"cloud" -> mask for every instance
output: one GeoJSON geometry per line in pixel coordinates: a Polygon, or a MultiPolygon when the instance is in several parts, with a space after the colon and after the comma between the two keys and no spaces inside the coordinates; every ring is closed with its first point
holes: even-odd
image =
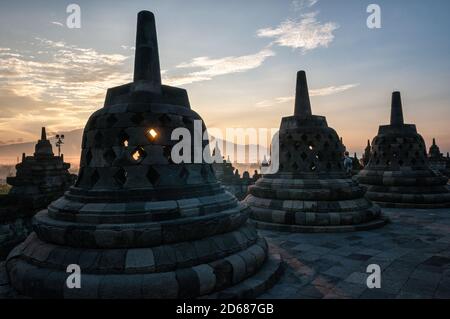
{"type": "Polygon", "coordinates": [[[34,48],[32,56],[26,49],[21,51],[8,48],[0,48],[0,134],[13,135],[29,139],[37,134],[41,125],[49,126],[50,130],[72,129],[83,127],[88,116],[95,110],[102,106],[107,88],[129,82],[131,75],[125,70],[125,65],[130,57],[119,54],[105,54],[91,48],[83,48],[60,41],[55,41],[39,38],[35,38],[31,44],[34,48]]]}
{"type": "Polygon", "coordinates": [[[64,24],[60,22],[56,21],[52,21],[51,24],[56,25],[60,27],[64,27],[64,24]]]}
{"type": "MultiPolygon", "coordinates": [[[[313,89],[309,90],[310,97],[319,96],[327,96],[340,93],[351,89],[360,85],[358,84],[348,84],[346,85],[337,86],[333,86],[317,89],[313,89]]],[[[286,97],[278,97],[271,100],[264,100],[256,103],[255,106],[260,108],[269,107],[277,104],[281,104],[294,101],[296,97],[292,96],[286,97]]]]}
{"type": "Polygon", "coordinates": [[[266,59],[276,55],[272,50],[266,48],[254,54],[239,56],[232,56],[220,58],[201,57],[193,58],[190,62],[182,63],[176,66],[177,69],[201,69],[199,70],[190,72],[186,74],[178,75],[168,75],[166,70],[162,71],[165,83],[172,85],[179,85],[188,84],[196,82],[210,80],[217,76],[243,72],[260,67],[266,59]]]}
{"type": "Polygon", "coordinates": [[[305,9],[310,8],[315,5],[318,1],[319,0],[295,0],[293,1],[292,2],[292,6],[295,12],[300,11],[301,11],[305,9]]]}
{"type": "Polygon", "coordinates": [[[294,49],[300,49],[303,53],[321,47],[327,47],[334,40],[334,36],[333,32],[340,27],[334,22],[321,23],[317,19],[318,12],[312,12],[301,15],[299,19],[287,19],[275,28],[265,28],[257,30],[257,37],[272,38],[274,39],[272,43],[280,46],[293,48],[294,49]]]}

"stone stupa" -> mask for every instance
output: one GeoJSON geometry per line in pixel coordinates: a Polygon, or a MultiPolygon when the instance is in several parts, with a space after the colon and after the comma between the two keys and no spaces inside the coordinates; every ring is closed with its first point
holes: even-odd
{"type": "Polygon", "coordinates": [[[450,194],[449,189],[446,185],[448,179],[437,171],[433,171],[429,166],[424,139],[418,134],[415,124],[404,124],[401,96],[399,92],[393,92],[392,97],[390,125],[383,125],[379,127],[378,135],[373,140],[371,158],[368,164],[357,177],[360,183],[368,187],[367,197],[373,201],[385,207],[416,208],[435,208],[450,207],[450,194]]]}
{"type": "Polygon", "coordinates": [[[297,75],[295,107],[294,115],[282,119],[279,135],[279,169],[277,173],[269,175],[263,175],[249,190],[249,194],[245,200],[252,210],[251,217],[259,228],[295,232],[333,232],[365,230],[385,225],[386,221],[381,215],[380,208],[374,205],[364,197],[365,189],[361,187],[347,175],[343,167],[343,159],[344,148],[336,131],[328,126],[325,117],[312,114],[305,72],[300,70],[297,75]]]}
{"type": "Polygon", "coordinates": [[[35,146],[35,152],[33,156],[22,155],[22,162],[16,165],[16,176],[7,178],[7,183],[12,186],[9,195],[20,200],[24,200],[36,207],[44,208],[50,201],[55,199],[62,195],[74,182],[74,176],[69,173],[70,164],[64,162],[63,156],[55,156],[52,150],[52,146],[47,138],[45,126],[41,132],[41,138],[35,146]]]}
{"type": "Polygon", "coordinates": [[[431,169],[439,171],[443,175],[448,178],[450,175],[450,171],[448,165],[448,158],[444,157],[444,156],[441,152],[439,147],[436,142],[436,141],[435,137],[434,139],[433,137],[432,144],[429,149],[428,156],[429,165],[431,169]]]}
{"type": "Polygon", "coordinates": [[[175,164],[171,156],[171,149],[178,141],[171,140],[171,132],[176,128],[186,128],[194,136],[194,121],[202,118],[190,108],[187,92],[183,89],[162,85],[154,15],[146,10],[138,14],[134,82],[108,90],[104,107],[93,114],[88,121],[84,131],[79,179],[65,195],[35,217],[35,232],[9,255],[6,266],[12,286],[19,294],[34,297],[79,298],[188,298],[203,297],[220,298],[253,297],[272,285],[282,270],[279,256],[269,256],[267,242],[258,236],[253,226],[247,224],[248,207],[240,203],[217,182],[211,165],[204,162],[175,164]],[[80,289],[68,289],[66,285],[67,274],[66,269],[69,264],[79,265],[82,273],[80,289]]]}
{"type": "Polygon", "coordinates": [[[76,176],[69,173],[70,163],[65,163],[62,156],[54,156],[50,142],[47,138],[45,128],[42,127],[41,138],[37,143],[35,147],[35,152],[33,156],[22,155],[22,161],[16,165],[16,176],[12,177],[7,177],[7,184],[13,185],[8,194],[4,194],[0,195],[0,261],[5,258],[13,247],[22,242],[30,233],[32,229],[32,225],[31,220],[35,213],[44,208],[54,200],[63,195],[66,190],[74,183],[76,176]]]}

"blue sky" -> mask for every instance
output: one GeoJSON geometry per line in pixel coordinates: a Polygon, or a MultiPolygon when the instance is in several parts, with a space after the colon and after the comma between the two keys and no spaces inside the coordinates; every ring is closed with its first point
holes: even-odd
{"type": "Polygon", "coordinates": [[[38,135],[40,126],[45,125],[55,132],[83,127],[89,115],[101,106],[106,88],[131,81],[132,73],[136,19],[137,12],[144,9],[153,11],[156,17],[163,82],[188,89],[192,105],[210,127],[279,127],[280,117],[292,114],[295,75],[298,70],[306,69],[312,97],[313,113],[327,116],[328,124],[336,129],[349,149],[360,153],[367,141],[375,136],[379,125],[388,122],[391,91],[398,90],[402,92],[406,122],[416,124],[429,145],[434,136],[443,151],[450,151],[450,91],[450,41],[448,37],[450,2],[443,0],[420,1],[416,0],[365,1],[359,0],[324,0],[284,1],[268,0],[224,1],[167,0],[163,1],[16,1],[8,3],[1,2],[0,10],[0,143],[34,140],[38,135]],[[366,8],[371,2],[381,6],[382,29],[374,30],[366,27],[366,8]],[[72,2],[81,6],[81,29],[69,29],[64,26],[67,17],[66,8],[72,2]]]}

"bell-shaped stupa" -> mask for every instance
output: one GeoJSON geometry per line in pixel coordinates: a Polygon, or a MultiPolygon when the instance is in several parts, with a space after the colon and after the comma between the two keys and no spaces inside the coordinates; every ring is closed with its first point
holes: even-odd
{"type": "Polygon", "coordinates": [[[73,183],[75,178],[69,172],[70,164],[64,162],[63,156],[55,156],[52,150],[52,146],[50,142],[47,138],[45,126],[41,132],[41,138],[35,146],[35,152],[33,156],[22,155],[22,162],[16,165],[16,176],[7,178],[7,183],[12,185],[9,195],[20,200],[26,201],[30,206],[43,209],[49,203],[62,195],[73,183]]]}
{"type": "Polygon", "coordinates": [[[365,230],[384,225],[386,221],[381,215],[379,207],[374,205],[364,197],[365,189],[361,187],[347,175],[343,167],[343,159],[344,148],[336,131],[328,126],[325,117],[312,114],[305,72],[300,70],[297,75],[295,107],[294,115],[282,119],[279,135],[279,169],[277,173],[263,176],[255,185],[250,187],[249,194],[245,200],[252,208],[251,217],[259,228],[298,232],[331,232],[365,230]]]}
{"type": "Polygon", "coordinates": [[[378,135],[373,139],[371,158],[365,169],[361,171],[357,177],[360,183],[368,187],[367,197],[383,206],[390,207],[415,208],[433,208],[450,207],[450,192],[446,185],[448,179],[438,172],[431,169],[428,162],[424,139],[417,132],[415,124],[404,124],[401,96],[399,91],[392,94],[391,117],[390,125],[384,125],[379,127],[378,135]]]}
{"type": "MultiPolygon", "coordinates": [[[[146,298],[253,297],[271,285],[280,273],[280,258],[269,256],[267,244],[247,222],[249,210],[217,182],[212,166],[204,162],[175,164],[171,149],[178,141],[171,140],[171,134],[175,128],[188,129],[193,139],[196,122],[202,118],[190,108],[187,92],[182,89],[161,85],[161,80],[154,15],[150,11],[139,12],[138,21],[134,82],[108,90],[104,107],[91,116],[84,131],[80,175],[75,185],[65,195],[35,217],[35,232],[9,255],[6,265],[12,287],[20,294],[33,297],[102,298],[146,298]],[[70,274],[65,271],[70,264],[79,265],[81,272],[81,288],[67,289],[66,280],[70,274]]],[[[204,124],[199,133],[205,130],[204,124]]]]}

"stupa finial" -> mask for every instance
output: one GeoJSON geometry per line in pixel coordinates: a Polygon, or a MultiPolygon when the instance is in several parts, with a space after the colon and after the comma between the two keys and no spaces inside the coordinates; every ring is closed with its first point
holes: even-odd
{"type": "Polygon", "coordinates": [[[146,11],[141,11],[138,15],[136,38],[135,65],[134,72],[134,81],[146,81],[151,83],[153,88],[159,90],[161,86],[161,79],[159,58],[157,38],[155,18],[152,12],[146,11]]]}
{"type": "Polygon", "coordinates": [[[41,140],[47,140],[46,129],[45,127],[42,127],[41,134],[41,140]]]}
{"type": "Polygon", "coordinates": [[[396,91],[397,92],[393,92],[392,96],[391,111],[391,125],[397,125],[395,126],[403,125],[404,121],[402,107],[401,95],[400,92],[396,91]]]}
{"type": "Polygon", "coordinates": [[[370,140],[368,140],[367,143],[367,147],[368,147],[372,146],[370,144],[370,140]]]}
{"type": "Polygon", "coordinates": [[[300,71],[297,73],[296,94],[295,103],[295,107],[294,116],[302,116],[304,117],[313,115],[312,114],[311,106],[310,102],[307,82],[306,75],[305,71],[300,71]]]}
{"type": "Polygon", "coordinates": [[[436,140],[437,139],[433,138],[433,143],[434,147],[436,144],[436,140]]]}

